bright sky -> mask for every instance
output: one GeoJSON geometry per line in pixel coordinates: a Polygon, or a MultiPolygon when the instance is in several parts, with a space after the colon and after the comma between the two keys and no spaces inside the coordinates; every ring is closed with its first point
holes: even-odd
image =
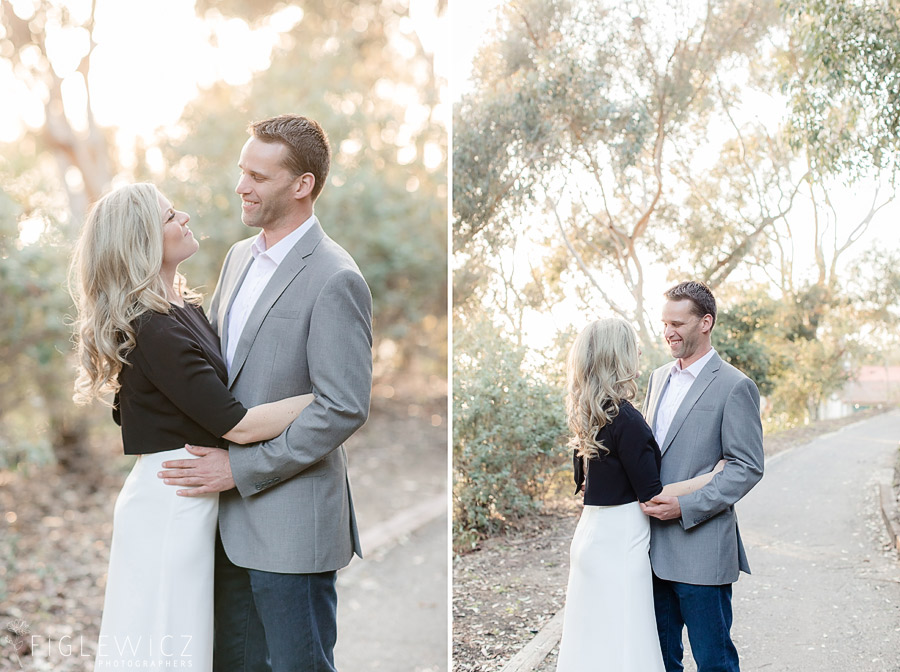
{"type": "MultiPolygon", "coordinates": [[[[254,72],[266,69],[280,34],[291,29],[304,18],[301,5],[289,5],[272,16],[260,27],[253,29],[241,19],[221,17],[202,20],[195,15],[193,0],[97,0],[95,39],[98,45],[92,57],[91,79],[92,105],[98,124],[117,127],[123,143],[137,136],[149,137],[155,129],[176,123],[186,103],[202,88],[221,80],[237,86],[250,80],[254,72]]],[[[83,77],[74,70],[88,46],[88,34],[83,30],[55,31],[48,49],[56,73],[64,79],[63,91],[69,118],[77,128],[85,125],[82,111],[86,93],[83,77]]],[[[0,83],[2,90],[13,92],[0,108],[0,141],[13,142],[26,126],[39,127],[45,119],[39,91],[33,91],[12,72],[7,61],[0,61],[0,83]]],[[[401,24],[401,31],[417,31],[425,47],[435,53],[435,70],[446,79],[447,55],[446,18],[435,17],[435,0],[410,0],[410,19],[401,24]]],[[[66,6],[76,18],[88,17],[92,0],[67,0],[66,6]]],[[[12,0],[14,11],[25,20],[33,15],[31,0],[12,0]]]]}
{"type": "Polygon", "coordinates": [[[454,102],[458,100],[464,91],[470,88],[469,79],[476,50],[484,42],[485,34],[495,23],[498,7],[502,4],[502,0],[449,0],[452,37],[452,47],[451,98],[454,102]]]}
{"type": "MultiPolygon", "coordinates": [[[[487,39],[486,32],[494,26],[502,0],[452,0],[453,58],[451,97],[455,103],[471,86],[470,77],[473,59],[479,46],[487,39]]],[[[578,328],[600,315],[604,308],[598,305],[594,313],[586,316],[573,297],[546,313],[529,315],[526,321],[527,342],[535,348],[545,348],[553,342],[558,331],[574,325],[578,328]]],[[[846,261],[876,242],[895,248],[899,245],[900,197],[877,214],[864,237],[842,260],[846,261]]],[[[863,184],[850,189],[835,188],[832,199],[844,225],[842,231],[855,222],[868,210],[876,184],[863,184]]],[[[645,300],[652,328],[657,328],[657,316],[663,303],[661,293],[672,283],[666,278],[668,269],[656,264],[649,264],[645,263],[645,300]]],[[[524,282],[528,280],[529,260],[538,263],[547,250],[539,243],[529,243],[526,238],[513,255],[503,261],[507,269],[514,265],[519,278],[524,282]]],[[[743,113],[769,124],[778,117],[779,102],[770,98],[760,97],[749,102],[743,113]]],[[[551,232],[558,236],[558,227],[537,211],[531,221],[526,221],[522,226],[540,237],[551,232]]],[[[812,270],[813,258],[798,241],[797,262],[812,270]]],[[[803,205],[797,205],[790,220],[795,224],[810,219],[803,205]]],[[[882,198],[891,192],[883,186],[879,194],[882,198]]],[[[794,228],[799,241],[802,225],[794,228]]],[[[627,301],[627,292],[621,297],[627,301]]]]}

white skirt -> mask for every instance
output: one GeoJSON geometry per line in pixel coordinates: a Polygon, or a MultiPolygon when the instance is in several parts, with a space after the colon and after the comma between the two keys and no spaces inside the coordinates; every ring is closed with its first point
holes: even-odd
{"type": "Polygon", "coordinates": [[[585,506],[575,532],[571,547],[570,569],[563,628],[556,672],[664,672],[655,618],[649,555],[650,525],[638,502],[615,506],[585,506]]]}
{"type": "Polygon", "coordinates": [[[108,576],[94,672],[136,669],[190,669],[196,672],[209,672],[212,668],[214,549],[218,504],[218,494],[195,497],[177,497],[178,487],[167,485],[156,476],[165,460],[196,458],[184,448],[139,456],[116,501],[108,576]]]}

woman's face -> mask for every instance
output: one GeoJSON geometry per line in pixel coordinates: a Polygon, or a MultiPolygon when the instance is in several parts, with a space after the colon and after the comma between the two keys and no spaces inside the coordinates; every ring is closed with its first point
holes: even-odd
{"type": "Polygon", "coordinates": [[[175,210],[167,198],[159,193],[159,202],[162,213],[163,239],[163,267],[174,269],[182,262],[194,254],[199,249],[199,243],[194,238],[191,231],[187,225],[191,217],[185,212],[175,210]]]}

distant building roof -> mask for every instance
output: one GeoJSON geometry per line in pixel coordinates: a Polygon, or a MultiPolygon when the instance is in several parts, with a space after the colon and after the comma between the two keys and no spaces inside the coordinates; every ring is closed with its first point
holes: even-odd
{"type": "Polygon", "coordinates": [[[861,366],[853,375],[852,379],[847,382],[839,396],[845,403],[850,404],[868,405],[900,401],[900,366],[861,366]]]}

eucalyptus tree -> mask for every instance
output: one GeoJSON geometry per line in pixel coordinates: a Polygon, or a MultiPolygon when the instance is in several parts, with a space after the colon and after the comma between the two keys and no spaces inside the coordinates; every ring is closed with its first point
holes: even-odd
{"type": "MultiPolygon", "coordinates": [[[[691,231],[683,224],[680,195],[688,185],[678,173],[678,162],[689,164],[708,149],[714,121],[722,116],[721,83],[753,56],[778,15],[773,3],[738,0],[699,3],[604,2],[600,0],[519,1],[505,4],[495,35],[477,56],[473,90],[462,98],[454,112],[454,246],[461,267],[469,257],[494,258],[524,229],[537,229],[556,242],[563,254],[552,254],[546,276],[566,274],[588,303],[600,303],[637,324],[642,342],[651,347],[656,343],[644,308],[646,265],[680,253],[691,231]]],[[[707,279],[722,282],[731,263],[777,212],[762,211],[751,221],[735,219],[731,236],[706,241],[712,258],[707,279]]]]}
{"type": "Polygon", "coordinates": [[[840,171],[855,178],[867,175],[874,169],[896,170],[900,145],[900,6],[892,0],[862,0],[855,2],[840,0],[783,0],[781,4],[792,46],[791,57],[785,61],[786,71],[784,87],[793,107],[792,137],[795,145],[809,151],[814,169],[826,173],[840,171]]]}

